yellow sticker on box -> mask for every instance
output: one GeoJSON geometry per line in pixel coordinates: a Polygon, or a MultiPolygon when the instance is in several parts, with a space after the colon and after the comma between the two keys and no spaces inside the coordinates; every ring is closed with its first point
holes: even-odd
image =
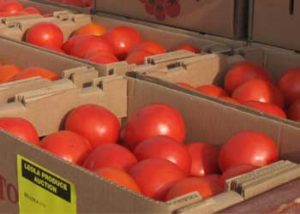
{"type": "Polygon", "coordinates": [[[68,181],[60,176],[36,163],[20,155],[18,155],[17,158],[18,180],[19,202],[19,214],[40,213],[40,214],[47,213],[66,213],[71,214],[76,213],[76,207],[77,203],[75,187],[74,184],[68,181]]]}

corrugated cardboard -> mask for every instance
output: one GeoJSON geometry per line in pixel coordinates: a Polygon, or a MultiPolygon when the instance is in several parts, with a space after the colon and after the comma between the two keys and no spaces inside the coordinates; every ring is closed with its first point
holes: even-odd
{"type": "MultiPolygon", "coordinates": [[[[0,35],[21,41],[27,29],[38,22],[45,21],[54,23],[61,27],[64,33],[65,39],[69,38],[72,32],[81,26],[92,21],[100,22],[109,29],[121,25],[132,26],[140,32],[145,40],[154,40],[164,45],[167,49],[171,51],[175,49],[180,45],[185,44],[190,44],[201,48],[204,53],[211,52],[232,52],[232,49],[246,44],[243,42],[237,42],[226,39],[206,36],[200,36],[199,34],[163,26],[155,24],[149,24],[139,21],[134,21],[124,18],[113,16],[109,16],[103,15],[93,16],[82,14],[73,14],[65,12],[60,13],[56,13],[54,17],[44,18],[36,18],[24,20],[21,18],[8,18],[3,21],[7,27],[0,27],[0,35]]],[[[76,58],[78,60],[89,63],[106,74],[114,72],[117,73],[123,73],[132,69],[134,65],[128,65],[125,61],[106,65],[95,64],[82,59],[76,58]]],[[[64,56],[75,59],[75,58],[67,55],[64,56]]]]}
{"type": "MultiPolygon", "coordinates": [[[[0,116],[20,116],[31,120],[39,130],[41,136],[58,130],[65,115],[76,106],[86,103],[93,103],[105,106],[113,111],[119,118],[124,118],[142,106],[156,102],[166,103],[175,107],[183,114],[187,128],[187,142],[199,140],[220,146],[233,134],[242,130],[251,130],[262,131],[270,135],[278,144],[279,151],[282,159],[292,159],[299,162],[299,156],[295,157],[294,153],[299,153],[300,149],[297,142],[300,137],[299,129],[284,123],[263,117],[256,117],[251,114],[211,101],[201,97],[181,92],[170,87],[160,86],[153,80],[146,81],[125,77],[108,77],[95,79],[94,84],[81,90],[75,88],[66,80],[46,88],[17,95],[18,99],[12,103],[0,105],[0,116]]],[[[177,202],[164,203],[155,201],[133,193],[96,176],[85,170],[67,163],[49,154],[23,142],[3,132],[0,132],[1,141],[0,148],[1,163],[0,168],[0,176],[4,178],[6,183],[17,188],[16,173],[16,155],[20,154],[56,173],[75,184],[77,196],[77,209],[79,213],[99,212],[104,213],[194,213],[200,210],[208,212],[217,211],[217,207],[223,209],[245,200],[239,193],[230,191],[204,201],[195,195],[188,195],[186,199],[179,198],[177,202]]],[[[18,212],[18,204],[5,197],[0,204],[0,211],[5,212],[18,212]]]]}
{"type": "Polygon", "coordinates": [[[299,51],[300,49],[299,39],[300,33],[299,27],[300,17],[300,6],[299,1],[277,0],[251,0],[250,24],[249,28],[250,34],[250,39],[253,41],[281,47],[285,48],[299,51]]]}
{"type": "MultiPolygon", "coordinates": [[[[153,22],[157,22],[166,25],[173,26],[198,32],[228,37],[229,38],[246,38],[247,22],[247,16],[248,0],[200,0],[202,1],[192,0],[178,1],[181,7],[179,16],[175,17],[167,17],[163,20],[159,20],[154,16],[147,13],[145,9],[145,4],[140,1],[134,0],[126,0],[129,3],[123,4],[118,0],[96,0],[95,5],[96,11],[98,11],[110,13],[153,22]]],[[[148,3],[152,1],[144,1],[148,3]]]]}

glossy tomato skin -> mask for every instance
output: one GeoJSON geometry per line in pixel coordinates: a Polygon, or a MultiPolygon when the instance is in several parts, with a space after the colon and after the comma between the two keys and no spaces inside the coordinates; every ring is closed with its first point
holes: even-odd
{"type": "Polygon", "coordinates": [[[119,60],[124,60],[133,47],[140,43],[142,40],[140,33],[138,32],[134,29],[130,27],[126,26],[120,26],[114,28],[105,34],[105,37],[107,41],[111,44],[114,50],[114,54],[118,57],[119,60]]]}
{"type": "Polygon", "coordinates": [[[250,101],[243,103],[244,105],[254,109],[265,113],[268,114],[279,117],[284,119],[288,118],[287,117],[284,111],[278,106],[274,104],[269,103],[265,103],[254,101],[250,101]]]}
{"type": "Polygon", "coordinates": [[[87,157],[83,163],[83,167],[92,171],[106,167],[111,167],[126,170],[128,169],[138,161],[131,151],[122,146],[117,144],[106,144],[104,145],[100,145],[93,150],[87,157]]]}
{"type": "Polygon", "coordinates": [[[58,74],[54,72],[43,68],[37,67],[31,66],[33,67],[30,67],[26,68],[14,76],[11,80],[17,80],[26,79],[34,77],[39,77],[50,80],[56,80],[60,79],[59,75],[58,74]]]}
{"type": "Polygon", "coordinates": [[[177,48],[175,49],[178,50],[184,50],[189,51],[195,53],[200,53],[201,51],[202,50],[198,48],[190,45],[182,45],[177,48]]]}
{"type": "Polygon", "coordinates": [[[17,1],[9,0],[11,1],[7,1],[2,3],[0,8],[0,12],[6,12],[11,15],[14,15],[20,12],[24,9],[23,5],[17,1]]]}
{"type": "Polygon", "coordinates": [[[166,160],[162,159],[148,159],[140,162],[133,166],[129,171],[129,173],[140,187],[142,192],[144,195],[157,200],[164,200],[165,197],[168,191],[175,182],[184,178],[185,178],[185,173],[180,170],[176,165],[166,160]]]}
{"type": "Polygon", "coordinates": [[[14,78],[13,77],[19,73],[20,73],[21,69],[20,67],[12,64],[6,64],[8,65],[4,65],[0,66],[0,83],[4,83],[10,81],[10,80],[14,78]]]}
{"type": "Polygon", "coordinates": [[[184,121],[180,113],[174,108],[168,105],[158,103],[146,106],[140,109],[134,113],[129,117],[124,129],[122,138],[124,143],[133,150],[139,143],[148,138],[155,136],[162,135],[170,137],[179,143],[183,143],[185,136],[186,132],[185,125],[184,121]]]}
{"type": "Polygon", "coordinates": [[[86,58],[90,61],[100,64],[107,64],[114,63],[118,62],[118,60],[112,53],[103,51],[99,51],[97,52],[92,55],[86,58]]]}
{"type": "Polygon", "coordinates": [[[255,79],[247,82],[243,84],[235,89],[232,95],[233,98],[241,102],[254,101],[275,104],[282,108],[283,108],[284,104],[284,102],[280,94],[279,95],[280,91],[277,91],[275,86],[269,82],[259,79],[255,79]],[[278,97],[280,96],[281,98],[278,97]]]}
{"type": "Polygon", "coordinates": [[[25,10],[24,11],[29,14],[41,14],[40,10],[36,9],[38,8],[32,7],[27,7],[23,9],[25,10]]]}
{"type": "Polygon", "coordinates": [[[151,54],[151,53],[144,50],[140,50],[132,52],[127,56],[126,61],[129,64],[134,64],[141,65],[145,63],[145,58],[150,56],[154,54],[151,54]]]}
{"type": "Polygon", "coordinates": [[[300,122],[300,99],[299,99],[295,101],[290,105],[290,106],[288,110],[288,115],[289,119],[293,119],[292,120],[300,122]]]}
{"type": "Polygon", "coordinates": [[[102,168],[95,171],[93,172],[100,176],[105,178],[111,181],[129,189],[135,192],[139,193],[141,192],[139,187],[131,176],[125,171],[121,169],[109,167],[105,167],[107,168],[102,168]]]}
{"type": "Polygon", "coordinates": [[[46,22],[41,22],[34,25],[31,28],[30,27],[26,33],[25,37],[25,41],[32,44],[43,47],[54,47],[61,48],[61,47],[63,43],[64,36],[63,38],[63,33],[60,28],[56,25],[52,23],[46,22]]]}
{"type": "Polygon", "coordinates": [[[228,96],[224,89],[223,89],[220,87],[213,85],[202,85],[204,86],[200,86],[196,88],[197,91],[204,94],[214,97],[221,97],[228,96]]]}
{"type": "Polygon", "coordinates": [[[98,23],[90,23],[88,24],[87,24],[79,28],[79,29],[75,31],[74,35],[88,35],[101,36],[105,34],[106,30],[106,28],[100,24],[98,23]]]}
{"type": "Polygon", "coordinates": [[[267,70],[260,66],[253,63],[247,62],[241,62],[236,64],[228,71],[228,72],[225,77],[224,84],[225,90],[230,94],[232,94],[235,89],[246,82],[255,79],[261,79],[271,82],[272,78],[270,74],[267,70]]]}
{"type": "Polygon", "coordinates": [[[77,134],[69,131],[61,131],[50,134],[43,139],[41,143],[41,147],[51,153],[71,163],[77,164],[81,164],[81,163],[89,152],[91,151],[91,146],[88,140],[77,134]]]}
{"type": "Polygon", "coordinates": [[[296,68],[294,69],[290,69],[284,72],[282,76],[280,78],[278,82],[278,85],[280,89],[283,93],[285,97],[287,104],[289,105],[294,101],[298,99],[300,99],[300,68],[296,68]]]}
{"type": "Polygon", "coordinates": [[[186,147],[184,145],[177,142],[173,139],[166,136],[156,136],[147,139],[143,141],[135,148],[134,153],[138,160],[143,160],[147,159],[160,158],[167,160],[175,164],[184,172],[188,175],[190,171],[191,165],[191,158],[186,147]]]}
{"type": "Polygon", "coordinates": [[[243,164],[247,164],[255,166],[260,167],[270,164],[278,160],[279,154],[277,147],[274,141],[270,137],[265,134],[260,132],[248,131],[243,131],[238,133],[233,136],[222,146],[219,157],[219,165],[220,169],[224,172],[229,168],[235,166],[243,164]]]}
{"type": "Polygon", "coordinates": [[[144,41],[133,48],[131,52],[133,52],[142,50],[148,52],[153,55],[161,54],[166,53],[167,49],[160,44],[156,42],[152,41],[144,41]]]}
{"type": "Polygon", "coordinates": [[[83,105],[76,108],[67,116],[65,124],[65,129],[77,133],[82,136],[86,138],[91,144],[94,147],[101,144],[112,144],[117,142],[119,137],[120,127],[120,123],[117,117],[111,112],[107,109],[101,106],[90,104],[86,104],[88,105],[83,105]]]}
{"type": "Polygon", "coordinates": [[[166,197],[166,201],[168,201],[186,194],[194,192],[198,192],[203,199],[205,199],[223,192],[225,190],[224,189],[220,184],[217,179],[212,178],[208,176],[203,176],[201,177],[191,177],[183,179],[175,183],[174,185],[169,191],[166,197]]]}
{"type": "Polygon", "coordinates": [[[192,161],[190,172],[191,177],[192,176],[202,176],[210,174],[216,173],[219,171],[218,167],[218,163],[219,151],[216,147],[210,144],[198,142],[194,142],[187,145],[186,146],[191,157],[192,161]]]}
{"type": "Polygon", "coordinates": [[[7,132],[18,137],[27,142],[31,144],[39,146],[40,144],[40,142],[38,134],[33,124],[27,120],[21,118],[9,117],[4,117],[0,118],[0,129],[2,129],[7,132]]]}

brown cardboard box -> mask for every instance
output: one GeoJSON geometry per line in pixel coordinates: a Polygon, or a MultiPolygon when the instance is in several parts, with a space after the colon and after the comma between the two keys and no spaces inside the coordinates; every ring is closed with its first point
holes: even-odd
{"type": "MultiPolygon", "coordinates": [[[[17,101],[0,106],[0,116],[18,116],[26,118],[33,122],[38,129],[41,136],[58,130],[65,115],[76,106],[87,103],[93,103],[105,106],[113,111],[118,117],[123,118],[145,105],[159,102],[171,105],[178,109],[184,117],[188,131],[187,136],[187,142],[199,140],[221,146],[233,134],[242,130],[251,130],[262,131],[271,136],[279,145],[281,158],[300,162],[299,155],[300,148],[296,141],[300,138],[299,128],[263,117],[256,117],[248,112],[240,111],[228,106],[197,96],[190,95],[172,88],[158,85],[156,81],[144,81],[132,78],[116,77],[111,76],[95,79],[94,84],[81,90],[70,85],[68,80],[39,90],[19,94],[17,101]]],[[[202,212],[211,213],[225,208],[261,193],[261,192],[299,177],[299,166],[285,161],[277,163],[267,170],[261,169],[247,178],[254,178],[255,184],[263,185],[265,188],[257,189],[252,185],[244,189],[245,195],[241,194],[230,188],[225,192],[213,198],[201,201],[198,195],[192,194],[168,203],[158,202],[141,196],[115,185],[84,170],[60,160],[49,154],[23,142],[3,132],[0,132],[1,143],[0,150],[1,161],[0,168],[0,176],[2,183],[2,189],[8,190],[9,194],[4,191],[0,205],[1,212],[18,212],[17,193],[17,175],[16,170],[18,154],[61,176],[75,185],[77,197],[77,213],[99,212],[104,213],[196,213],[202,212]],[[266,179],[268,174],[271,179],[266,179]]],[[[240,182],[234,179],[228,182],[240,182]]]]}
{"type": "Polygon", "coordinates": [[[194,0],[162,1],[152,1],[148,0],[143,2],[138,0],[127,0],[125,5],[118,0],[96,0],[95,5],[96,11],[106,12],[143,20],[154,22],[199,32],[232,38],[246,38],[247,22],[247,16],[248,0],[200,0],[202,1],[194,0]],[[164,17],[160,15],[156,16],[157,12],[150,12],[148,8],[156,8],[155,11],[166,11],[166,14],[170,14],[164,17]],[[169,3],[170,7],[165,7],[163,3],[159,2],[165,2],[169,3]]]}
{"type": "MultiPolygon", "coordinates": [[[[16,18],[10,19],[5,19],[3,23],[6,23],[7,27],[0,28],[0,35],[18,40],[22,39],[27,29],[36,23],[42,21],[46,21],[54,23],[61,27],[64,33],[66,39],[70,36],[72,32],[81,26],[92,21],[97,21],[110,28],[122,25],[132,26],[140,32],[145,40],[153,40],[163,44],[168,50],[172,51],[182,44],[190,44],[201,48],[204,53],[211,52],[231,52],[233,48],[240,47],[246,44],[243,42],[238,42],[227,39],[205,36],[200,36],[199,34],[154,24],[150,24],[139,21],[133,21],[125,18],[103,15],[93,16],[81,14],[59,13],[54,17],[29,19],[25,20],[16,18]]],[[[124,61],[119,63],[115,63],[108,65],[102,65],[91,63],[90,64],[94,66],[99,70],[105,73],[124,73],[124,72],[132,69],[134,65],[129,65],[124,61]]],[[[190,56],[192,54],[184,54],[182,57],[190,56]]],[[[76,58],[79,60],[86,62],[86,60],[76,58]]],[[[176,55],[175,60],[179,56],[175,54],[176,55]]],[[[68,57],[74,58],[75,57],[67,56],[68,57]]]]}
{"type": "Polygon", "coordinates": [[[300,15],[300,6],[299,1],[265,0],[251,0],[250,24],[249,28],[250,34],[250,39],[255,42],[259,42],[271,45],[299,51],[300,49],[299,39],[300,33],[299,29],[300,15]]]}
{"type": "Polygon", "coordinates": [[[85,7],[79,7],[74,5],[68,4],[67,4],[53,0],[32,0],[30,1],[34,1],[42,3],[46,5],[52,5],[57,6],[62,8],[71,9],[72,11],[76,11],[84,13],[91,13],[93,10],[93,8],[85,7]]]}

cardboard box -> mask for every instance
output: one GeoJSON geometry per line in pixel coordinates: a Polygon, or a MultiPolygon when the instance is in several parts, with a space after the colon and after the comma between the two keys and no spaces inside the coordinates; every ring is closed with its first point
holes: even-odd
{"type": "MultiPolygon", "coordinates": [[[[115,77],[111,76],[95,79],[92,85],[81,90],[70,85],[67,80],[39,90],[18,94],[15,102],[0,105],[0,116],[17,116],[25,118],[33,122],[38,129],[41,136],[57,131],[61,126],[61,122],[67,113],[75,107],[87,103],[93,103],[105,106],[110,109],[120,118],[124,119],[134,111],[145,105],[159,102],[171,105],[179,110],[184,117],[187,128],[187,142],[199,140],[220,146],[231,136],[235,133],[242,130],[254,130],[264,132],[272,137],[277,143],[282,159],[300,161],[299,157],[300,147],[297,142],[300,137],[299,128],[263,117],[256,117],[252,114],[234,109],[201,97],[192,95],[160,85],[155,81],[146,81],[133,78],[115,77]]],[[[290,162],[283,161],[271,166],[267,169],[261,169],[246,177],[254,179],[256,185],[264,188],[256,188],[252,185],[243,189],[245,194],[241,194],[231,187],[226,192],[206,200],[201,200],[197,194],[191,194],[168,203],[155,201],[136,194],[102,179],[83,169],[65,162],[46,152],[25,143],[4,132],[0,132],[1,143],[0,148],[1,163],[0,168],[0,176],[4,192],[1,196],[0,211],[18,213],[17,187],[21,188],[17,180],[17,155],[24,157],[63,179],[73,187],[72,192],[77,200],[73,201],[77,206],[77,213],[99,212],[104,213],[184,213],[203,212],[207,213],[216,212],[243,201],[274,187],[295,179],[300,176],[299,166],[290,162]]],[[[46,206],[51,204],[44,204],[44,198],[39,198],[40,203],[46,206]]],[[[238,184],[241,180],[232,179],[227,182],[234,182],[238,184]]]]}
{"type": "Polygon", "coordinates": [[[229,0],[225,1],[221,0],[205,0],[197,1],[199,0],[171,1],[148,1],[127,0],[128,3],[124,4],[120,4],[120,1],[116,0],[96,0],[95,5],[96,11],[98,11],[110,13],[148,21],[160,23],[166,25],[173,26],[194,31],[231,38],[245,38],[247,34],[247,18],[248,0],[229,0]],[[164,4],[169,4],[169,7],[164,6],[164,4]]]}
{"type": "Polygon", "coordinates": [[[250,32],[249,36],[252,41],[271,45],[299,51],[300,49],[299,39],[300,33],[299,27],[300,17],[300,6],[299,1],[265,0],[251,0],[251,6],[249,30],[250,32]]]}
{"type": "MultiPolygon", "coordinates": [[[[69,38],[72,32],[81,26],[91,22],[92,21],[97,21],[110,28],[122,25],[132,26],[140,32],[145,40],[153,40],[163,44],[170,52],[175,49],[180,45],[187,43],[201,48],[204,53],[211,52],[231,52],[234,48],[244,46],[245,42],[236,42],[231,40],[205,36],[201,36],[196,33],[190,32],[153,24],[149,24],[139,21],[134,21],[124,18],[113,16],[100,15],[96,16],[81,14],[59,13],[54,17],[30,19],[25,20],[16,18],[12,19],[5,19],[4,22],[7,27],[0,28],[0,35],[18,40],[22,40],[26,30],[36,23],[43,21],[51,22],[60,26],[64,33],[65,39],[69,38]]],[[[135,65],[129,65],[124,61],[107,65],[102,65],[91,63],[89,63],[97,68],[97,69],[106,73],[124,73],[124,72],[132,69],[135,65]]],[[[179,56],[175,53],[175,59],[192,56],[190,52],[179,56]]],[[[87,63],[86,60],[75,58],[79,60],[87,63]]],[[[74,57],[65,55],[66,56],[74,59],[74,57]]],[[[172,55],[174,53],[168,53],[172,55]]]]}
{"type": "Polygon", "coordinates": [[[52,5],[57,6],[62,8],[71,9],[71,10],[80,12],[85,13],[91,13],[93,11],[93,7],[79,7],[74,5],[68,4],[63,3],[58,1],[52,0],[31,0],[34,1],[39,2],[44,4],[47,5],[52,5]]]}

